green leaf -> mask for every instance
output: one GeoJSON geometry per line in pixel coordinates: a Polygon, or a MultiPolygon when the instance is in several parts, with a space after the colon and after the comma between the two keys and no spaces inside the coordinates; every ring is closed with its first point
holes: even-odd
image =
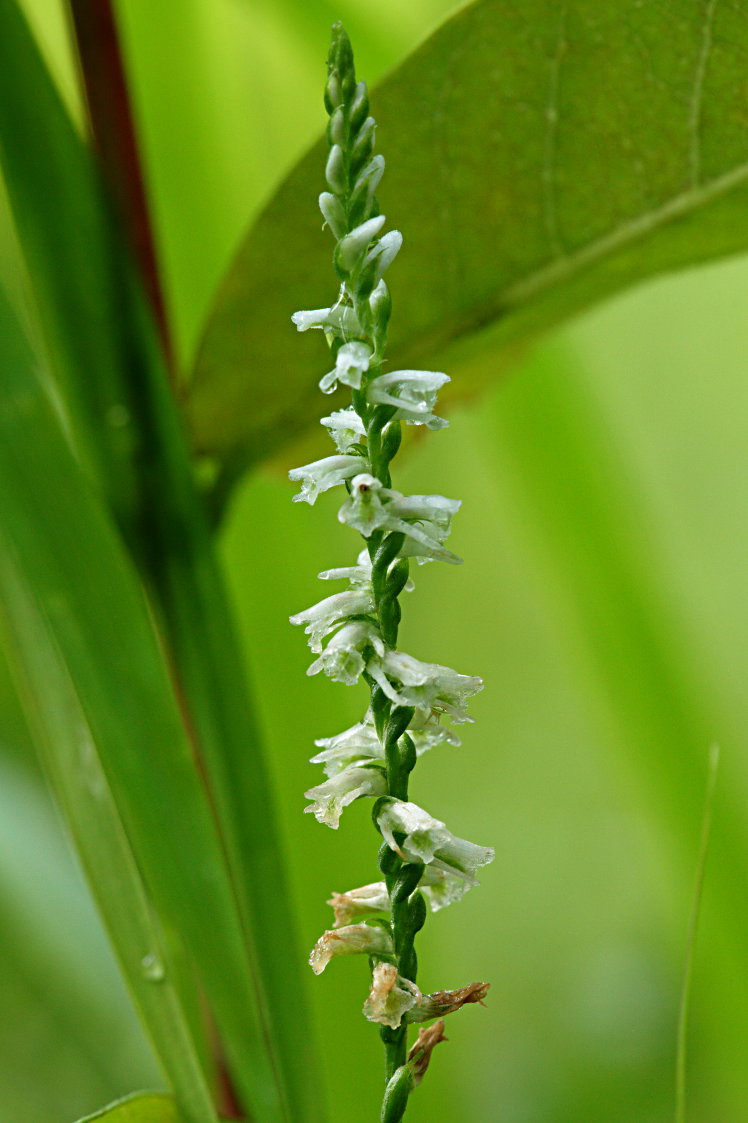
{"type": "MultiPolygon", "coordinates": [[[[387,277],[393,292],[391,363],[401,367],[443,364],[446,348],[461,344],[448,370],[463,391],[469,388],[471,351],[490,347],[498,361],[533,335],[603,297],[652,274],[740,251],[748,245],[748,149],[744,121],[744,58],[748,45],[748,26],[742,6],[672,2],[626,3],[484,0],[459,11],[377,88],[371,102],[388,168],[378,193],[384,214],[405,234],[405,247],[387,277]]],[[[328,362],[323,343],[297,338],[289,322],[293,310],[330,304],[336,297],[330,263],[332,240],[315,206],[322,186],[325,149],[321,142],[289,175],[244,242],[213,306],[198,359],[189,409],[196,449],[223,460],[230,475],[316,424],[319,408],[315,387],[328,362]]]]}
{"type": "Polygon", "coordinates": [[[4,178],[22,247],[49,369],[57,380],[71,433],[89,473],[124,524],[137,518],[138,484],[134,460],[138,452],[139,438],[133,426],[123,356],[133,345],[122,329],[128,297],[127,268],[110,215],[103,203],[102,188],[83,139],[76,131],[15,0],[0,0],[0,38],[6,47],[4,64],[0,70],[0,149],[4,178]],[[120,268],[112,267],[119,256],[120,268]]]}
{"type": "MultiPolygon", "coordinates": [[[[96,891],[108,901],[110,928],[116,922],[131,984],[140,971],[140,990],[168,993],[168,954],[162,941],[138,942],[148,923],[145,897],[136,900],[136,862],[163,925],[181,936],[195,960],[242,1096],[264,1120],[284,1119],[283,1093],[271,1060],[262,1013],[247,960],[242,927],[211,810],[179,714],[160,647],[136,577],[108,518],[91,492],[64,439],[56,417],[35,376],[34,363],[4,302],[0,302],[0,338],[5,359],[0,404],[0,589],[4,621],[13,645],[17,674],[25,689],[28,717],[35,722],[54,780],[90,867],[96,891]],[[129,899],[116,900],[124,881],[129,899]]],[[[166,997],[148,1009],[149,1028],[154,1037],[169,1019],[166,997]]]]}
{"type": "Polygon", "coordinates": [[[79,1123],[130,1123],[181,1123],[174,1100],[166,1095],[145,1093],[127,1097],[79,1121],[79,1123]]]}
{"type": "Polygon", "coordinates": [[[268,1047],[285,1071],[280,1082],[298,1120],[320,1115],[311,1032],[301,996],[303,957],[295,952],[294,926],[269,782],[220,570],[162,359],[138,284],[104,197],[89,152],[70,124],[15,4],[0,0],[0,31],[13,48],[14,65],[0,75],[0,100],[23,111],[0,110],[0,137],[14,205],[45,334],[57,361],[69,411],[100,454],[96,472],[151,593],[216,813],[241,917],[243,943],[254,974],[252,1009],[273,1042],[268,1047]],[[285,963],[275,952],[282,943],[289,952],[285,963]],[[307,1067],[297,1064],[301,1054],[310,1059],[307,1067]],[[59,206],[64,205],[65,222],[59,222],[59,206]]]}

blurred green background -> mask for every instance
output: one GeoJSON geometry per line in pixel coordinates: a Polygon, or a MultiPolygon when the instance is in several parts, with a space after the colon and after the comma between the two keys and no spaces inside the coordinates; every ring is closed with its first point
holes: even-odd
{"type": "MultiPolygon", "coordinates": [[[[697,952],[689,1043],[689,1121],[721,1123],[748,1118],[748,990],[746,697],[748,510],[747,263],[734,261],[650,284],[599,309],[541,343],[483,397],[451,414],[451,429],[410,449],[395,481],[403,491],[436,491],[465,500],[452,540],[464,567],[423,567],[404,606],[403,648],[486,679],[461,749],[442,749],[422,760],[412,796],[464,837],[497,847],[497,859],[462,904],[431,919],[420,942],[421,985],[430,991],[490,979],[489,1004],[454,1016],[408,1118],[513,1123],[651,1123],[672,1118],[677,1010],[710,744],[723,750],[697,952]]],[[[343,17],[356,48],[359,73],[373,83],[452,9],[444,2],[252,0],[122,0],[120,5],[169,295],[183,360],[192,354],[213,291],[243,231],[281,176],[322,129],[320,89],[330,22],[343,17]]],[[[0,1107],[11,1123],[67,1123],[120,1094],[159,1082],[36,767],[3,669],[0,807],[0,1107]]],[[[331,920],[325,898],[375,877],[375,840],[364,803],[347,811],[337,836],[302,814],[304,790],[320,779],[308,761],[315,737],[333,735],[360,716],[364,695],[304,674],[310,656],[286,618],[319,598],[318,570],[347,563],[356,547],[335,519],[335,498],[300,510],[281,471],[267,469],[244,481],[222,540],[273,768],[302,936],[309,947],[331,920]]],[[[307,984],[321,1039],[332,1123],[375,1117],[380,1085],[381,1045],[360,1012],[367,988],[365,964],[350,959],[307,984]]],[[[76,98],[60,9],[49,0],[28,2],[34,24],[72,106],[76,98]]],[[[13,260],[6,218],[2,243],[13,260]]]]}

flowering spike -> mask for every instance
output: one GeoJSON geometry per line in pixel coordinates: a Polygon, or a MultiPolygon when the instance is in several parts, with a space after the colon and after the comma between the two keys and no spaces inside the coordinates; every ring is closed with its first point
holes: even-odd
{"type": "Polygon", "coordinates": [[[335,955],[368,954],[373,977],[363,1013],[380,1028],[385,1047],[387,1080],[381,1123],[400,1123],[410,1094],[424,1075],[434,1046],[444,1039],[442,1021],[420,1033],[410,1054],[407,1049],[408,1025],[441,1016],[482,999],[488,984],[423,995],[418,987],[414,942],[430,908],[433,913],[460,899],[476,883],[476,871],[492,860],[495,852],[457,837],[409,798],[410,775],[420,755],[437,745],[461,743],[448,726],[468,722],[467,701],[483,688],[481,679],[398,651],[401,593],[412,590],[408,560],[461,562],[445,545],[461,502],[436,494],[404,495],[392,487],[391,464],[400,446],[403,423],[441,431],[448,423],[435,412],[438,393],[450,378],[440,371],[388,370],[385,364],[392,301],[383,276],[402,246],[402,234],[388,230],[375,194],[384,171],[384,158],[374,152],[376,128],[365,83],[357,82],[350,43],[340,23],[334,25],[325,95],[329,151],[325,172],[328,189],[319,196],[319,208],[336,241],[332,260],[341,286],[331,307],[297,312],[291,318],[299,331],[323,330],[335,364],[318,383],[325,394],[344,384],[351,390],[351,404],[321,418],[338,453],[293,470],[289,477],[302,485],[295,499],[313,504],[318,494],[340,484],[347,489],[337,518],[364,539],[355,564],[329,568],[318,575],[322,580],[347,581],[349,586],[290,618],[303,627],[316,658],[307,671],[353,686],[363,677],[370,690],[369,708],[361,720],[338,735],[317,740],[312,763],[322,765],[326,779],[306,791],[308,813],[335,830],[345,807],[362,797],[375,799],[372,816],[383,841],[379,849],[380,880],[331,897],[335,926],[318,940],[309,961],[318,974],[335,955]],[[375,914],[383,919],[364,923],[360,919],[375,914]]]}

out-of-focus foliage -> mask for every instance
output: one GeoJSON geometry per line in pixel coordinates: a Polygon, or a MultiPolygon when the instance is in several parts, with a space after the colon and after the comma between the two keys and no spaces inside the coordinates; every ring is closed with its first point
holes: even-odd
{"type": "MultiPolygon", "coordinates": [[[[423,986],[492,980],[487,1008],[456,1015],[410,1110],[413,1119],[504,1120],[517,1123],[656,1123],[672,1117],[676,1012],[709,743],[720,741],[722,761],[696,962],[690,1040],[689,1118],[698,1123],[742,1119],[748,1103],[745,881],[747,847],[739,812],[748,797],[748,703],[744,687],[748,624],[745,588],[748,488],[746,382],[748,268],[738,261],[648,286],[584,318],[540,348],[478,404],[451,414],[453,428],[429,446],[415,446],[398,486],[465,496],[453,546],[467,561],[456,575],[425,566],[404,609],[407,649],[482,674],[487,681],[462,749],[432,754],[419,771],[414,797],[439,808],[455,831],[497,846],[497,860],[459,910],[435,916],[423,938],[423,986]]],[[[340,6],[231,0],[154,4],[124,1],[122,8],[181,353],[191,353],[213,290],[244,227],[280,176],[319,130],[321,75],[329,21],[341,14],[354,38],[360,73],[373,81],[446,9],[351,2],[340,6]]],[[[1,869],[3,1026],[0,1032],[0,1108],[15,1123],[66,1123],[137,1087],[157,1082],[24,745],[23,727],[6,683],[2,733],[6,745],[1,869]]],[[[224,540],[224,561],[238,607],[269,747],[297,909],[308,946],[330,921],[324,898],[374,876],[373,835],[364,806],[349,809],[337,837],[301,814],[314,737],[330,735],[358,717],[362,698],[304,678],[308,654],[284,619],[314,598],[314,572],[341,561],[347,546],[330,501],[309,512],[289,505],[292,489],[280,475],[258,473],[240,488],[224,540]]],[[[379,1096],[380,1043],[359,1012],[366,990],[366,969],[352,960],[306,985],[319,1028],[333,1123],[365,1116],[379,1096]]],[[[301,371],[312,360],[288,324],[301,371]]],[[[286,368],[248,375],[248,400],[254,378],[285,379],[286,368]]]]}
{"type": "Polygon", "coordinates": [[[180,1123],[172,1098],[162,1095],[136,1095],[109,1107],[88,1117],[80,1123],[137,1123],[180,1123]]]}
{"type": "MultiPolygon", "coordinates": [[[[397,310],[391,339],[403,367],[452,363],[453,391],[464,394],[478,380],[479,360],[466,368],[464,357],[491,352],[496,363],[547,326],[642,277],[745,248],[748,180],[744,66],[748,13],[741,8],[655,0],[646,4],[528,0],[520,6],[503,0],[482,0],[462,8],[379,86],[372,106],[388,168],[379,193],[384,214],[405,233],[405,250],[390,281],[397,310]],[[459,341],[462,351],[445,360],[445,348],[459,341]]],[[[331,243],[311,202],[320,191],[323,145],[314,148],[283,184],[242,245],[214,306],[199,356],[188,408],[198,450],[231,461],[234,470],[309,428],[322,346],[300,346],[287,329],[287,309],[331,303],[335,295],[320,284],[331,243]],[[264,370],[284,370],[284,393],[261,375],[264,370]],[[247,398],[247,371],[257,391],[247,398]]]]}

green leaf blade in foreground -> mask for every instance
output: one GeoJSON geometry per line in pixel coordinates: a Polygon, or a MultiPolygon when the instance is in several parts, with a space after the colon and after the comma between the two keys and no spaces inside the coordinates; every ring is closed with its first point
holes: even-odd
{"type": "MultiPolygon", "coordinates": [[[[532,0],[519,6],[504,0],[483,0],[458,12],[374,91],[373,108],[388,169],[380,193],[383,212],[405,235],[404,249],[389,276],[396,311],[392,323],[393,363],[434,367],[455,346],[449,369],[461,390],[470,389],[472,350],[492,349],[498,357],[596,300],[656,273],[740,251],[748,246],[748,144],[744,116],[744,56],[748,46],[748,14],[742,7],[657,0],[647,4],[601,5],[594,0],[532,0]]],[[[333,246],[314,204],[323,183],[324,150],[320,143],[291,173],[245,240],[217,298],[198,358],[189,408],[196,448],[223,461],[229,476],[311,427],[313,390],[325,364],[324,347],[296,340],[288,318],[297,308],[327,305],[335,296],[320,280],[333,246]]]]}
{"type": "Polygon", "coordinates": [[[174,1101],[170,1096],[145,1093],[128,1097],[80,1120],[79,1123],[181,1123],[174,1101]]]}
{"type": "MultiPolygon", "coordinates": [[[[246,954],[241,923],[206,795],[182,725],[163,658],[138,583],[112,527],[86,483],[36,378],[30,357],[4,303],[0,305],[0,330],[5,360],[0,402],[0,504],[3,514],[0,548],[0,589],[5,623],[13,643],[20,681],[26,683],[29,715],[44,727],[44,747],[54,755],[52,772],[87,859],[98,862],[97,850],[107,845],[118,859],[108,874],[106,862],[94,872],[97,891],[113,900],[129,854],[125,837],[165,927],[179,933],[194,958],[242,1096],[263,1121],[287,1119],[246,954]],[[111,795],[124,830],[118,839],[116,817],[101,810],[111,795]]],[[[133,974],[140,969],[152,987],[161,981],[157,948],[137,943],[140,933],[134,931],[125,949],[133,974]]],[[[158,1032],[158,1012],[151,1011],[149,1029],[158,1032]]]]}
{"type": "Polygon", "coordinates": [[[15,0],[0,0],[0,38],[7,42],[12,65],[0,69],[0,147],[44,337],[54,354],[60,394],[84,441],[89,437],[99,484],[148,586],[213,804],[241,916],[245,956],[252,965],[256,1006],[273,1042],[269,1049],[284,1070],[280,1081],[296,1121],[317,1120],[322,1113],[311,1029],[303,998],[303,957],[296,945],[292,900],[287,890],[272,791],[237,638],[202,499],[195,482],[180,415],[168,389],[166,369],[139,285],[89,149],[71,125],[15,0]]]}

